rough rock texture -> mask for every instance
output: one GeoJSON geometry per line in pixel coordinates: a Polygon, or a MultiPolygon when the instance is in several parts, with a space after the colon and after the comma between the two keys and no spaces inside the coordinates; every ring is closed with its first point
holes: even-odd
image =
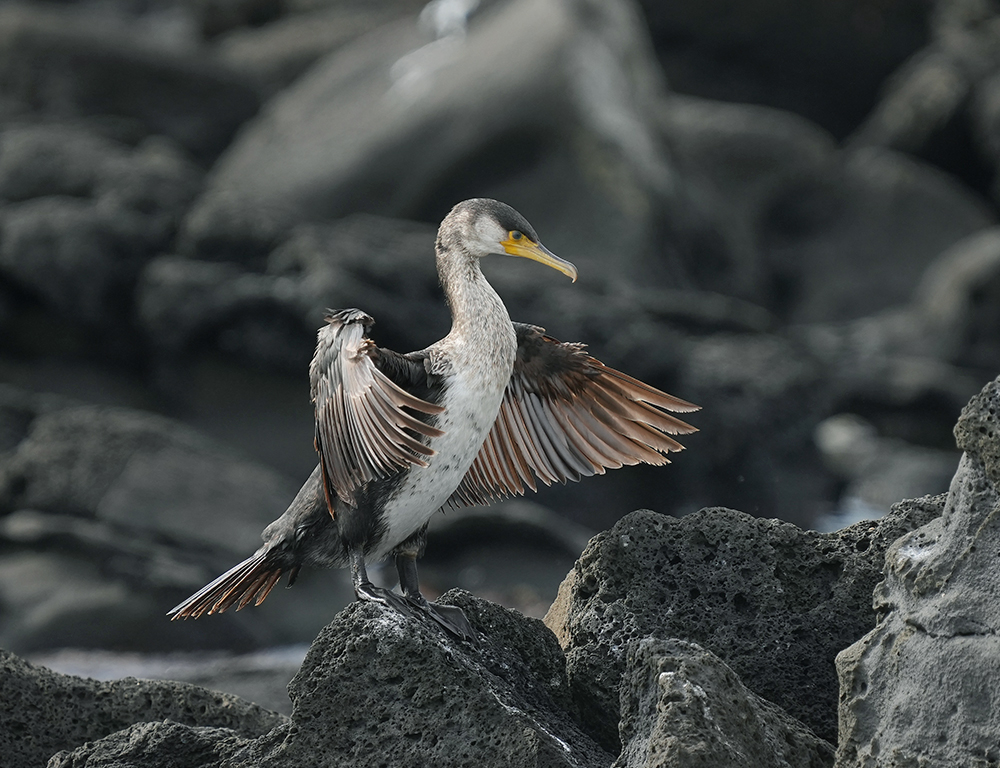
{"type": "Polygon", "coordinates": [[[830,743],[836,736],[835,655],[871,628],[876,620],[868,598],[881,575],[882,554],[893,540],[941,513],[941,498],[929,498],[899,505],[889,517],[876,522],[862,522],[830,535],[810,532],[779,521],[754,519],[743,513],[716,507],[677,519],[646,510],[632,512],[610,530],[595,537],[565,581],[546,619],[566,652],[569,679],[584,723],[610,751],[616,749],[620,683],[629,642],[650,635],[694,641],[721,658],[749,689],[791,713],[830,743]]]}
{"type": "Polygon", "coordinates": [[[140,722],[106,739],[82,747],[76,750],[56,753],[48,762],[48,768],[132,768],[136,766],[158,765],[167,768],[202,768],[218,765],[220,760],[230,757],[245,742],[227,729],[185,725],[166,720],[162,722],[140,722]]]}
{"type": "Polygon", "coordinates": [[[558,643],[540,622],[455,591],[444,600],[461,607],[483,636],[479,645],[457,644],[435,627],[369,603],[352,605],[318,636],[289,690],[293,703],[292,718],[258,739],[234,739],[233,731],[212,731],[169,723],[140,725],[58,756],[49,765],[151,768],[158,766],[302,766],[443,766],[608,766],[612,760],[573,722],[573,704],[558,643]]]}
{"type": "MultiPolygon", "coordinates": [[[[382,755],[379,761],[392,766],[445,765],[607,765],[608,757],[572,723],[572,704],[561,653],[554,639],[541,623],[457,592],[451,602],[465,608],[472,624],[487,636],[480,647],[457,646],[437,631],[372,605],[355,605],[318,637],[289,690],[293,700],[292,737],[261,752],[261,766],[295,766],[326,753],[329,766],[372,765],[372,755],[382,755]]],[[[256,749],[241,756],[258,755],[256,749]]]]}
{"type": "Polygon", "coordinates": [[[102,682],[58,674],[44,668],[33,666],[6,651],[0,650],[0,674],[3,705],[0,709],[0,748],[6,768],[39,768],[57,751],[100,739],[134,723],[168,719],[180,724],[210,726],[227,729],[226,733],[252,737],[266,732],[284,721],[282,716],[228,694],[217,693],[183,683],[140,680],[128,678],[111,682],[102,682]]]}
{"type": "Polygon", "coordinates": [[[620,730],[623,749],[612,768],[711,768],[719,766],[752,766],[756,768],[824,768],[833,764],[833,748],[779,708],[746,689],[734,672],[713,654],[690,642],[648,638],[630,643],[626,659],[626,670],[622,681],[620,730]]]}
{"type": "Polygon", "coordinates": [[[875,592],[875,607],[881,616],[877,628],[836,657],[840,683],[840,736],[836,764],[842,768],[913,765],[990,767],[1000,764],[1000,713],[996,699],[1000,674],[1000,600],[1000,579],[995,562],[1000,545],[1000,379],[996,379],[968,404],[955,428],[956,442],[965,452],[949,492],[943,516],[897,540],[886,553],[886,577],[875,592]]]}

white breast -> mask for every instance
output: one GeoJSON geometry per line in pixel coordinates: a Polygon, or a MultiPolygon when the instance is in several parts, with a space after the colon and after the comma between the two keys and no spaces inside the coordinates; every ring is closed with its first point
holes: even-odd
{"type": "Polygon", "coordinates": [[[496,418],[509,377],[498,377],[496,367],[492,367],[493,372],[461,370],[451,378],[441,403],[445,408],[436,425],[446,433],[430,443],[437,453],[429,458],[427,468],[415,467],[408,471],[405,479],[384,509],[383,516],[386,526],[385,535],[369,556],[373,559],[381,559],[408,537],[421,528],[434,513],[443,506],[461,482],[476,456],[496,418]]]}

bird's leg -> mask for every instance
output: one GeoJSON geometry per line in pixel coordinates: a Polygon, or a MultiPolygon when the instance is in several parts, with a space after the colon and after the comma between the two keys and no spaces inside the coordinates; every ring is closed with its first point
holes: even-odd
{"type": "Polygon", "coordinates": [[[476,634],[461,608],[454,606],[429,603],[420,593],[416,565],[416,554],[408,551],[396,552],[395,560],[400,586],[406,599],[426,614],[451,634],[461,640],[476,641],[476,634]]]}
{"type": "Polygon", "coordinates": [[[461,609],[453,606],[432,605],[419,592],[415,562],[416,551],[396,552],[396,563],[404,596],[391,590],[375,586],[368,578],[363,552],[359,549],[351,549],[350,551],[350,562],[353,586],[358,600],[376,602],[395,609],[403,614],[417,619],[429,617],[454,636],[463,640],[476,640],[476,635],[461,609]]]}
{"type": "Polygon", "coordinates": [[[349,552],[352,581],[356,596],[360,600],[368,600],[378,602],[385,602],[379,593],[385,591],[374,586],[368,577],[363,552],[359,549],[351,548],[349,552]]]}
{"type": "Polygon", "coordinates": [[[357,600],[375,602],[395,609],[404,614],[415,616],[412,603],[402,596],[389,589],[376,586],[368,579],[363,552],[358,548],[351,548],[349,552],[352,580],[357,600]]]}

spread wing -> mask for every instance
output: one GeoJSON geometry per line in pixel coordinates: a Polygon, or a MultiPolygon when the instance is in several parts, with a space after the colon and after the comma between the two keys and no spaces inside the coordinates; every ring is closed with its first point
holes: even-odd
{"type": "Polygon", "coordinates": [[[665,454],[684,449],[671,435],[692,433],[698,430],[667,412],[691,412],[700,408],[656,389],[607,366],[586,353],[582,344],[562,343],[544,334],[542,328],[514,323],[519,344],[514,369],[495,422],[476,459],[448,503],[455,507],[486,503],[537,488],[535,477],[547,485],[602,473],[609,469],[641,463],[659,465],[670,463],[665,454]]]}
{"type": "Polygon", "coordinates": [[[365,336],[366,329],[374,323],[371,317],[355,308],[333,312],[326,317],[327,324],[319,330],[316,351],[310,366],[311,394],[315,406],[316,440],[328,503],[332,494],[353,505],[353,493],[372,479],[387,477],[413,465],[426,466],[425,458],[435,453],[419,438],[441,436],[442,432],[411,414],[408,410],[428,415],[440,414],[444,409],[408,392],[383,372],[382,367],[388,370],[417,367],[419,363],[379,348],[365,336]],[[376,359],[388,355],[393,356],[392,365],[377,366],[376,359]]]}

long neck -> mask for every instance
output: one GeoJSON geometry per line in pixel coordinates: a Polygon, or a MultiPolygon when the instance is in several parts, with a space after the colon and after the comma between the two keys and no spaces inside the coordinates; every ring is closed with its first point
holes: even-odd
{"type": "Polygon", "coordinates": [[[486,334],[496,334],[498,329],[510,326],[510,319],[503,302],[482,273],[477,259],[467,257],[463,252],[438,244],[437,263],[440,280],[452,315],[452,327],[449,337],[474,338],[486,334]]]}

